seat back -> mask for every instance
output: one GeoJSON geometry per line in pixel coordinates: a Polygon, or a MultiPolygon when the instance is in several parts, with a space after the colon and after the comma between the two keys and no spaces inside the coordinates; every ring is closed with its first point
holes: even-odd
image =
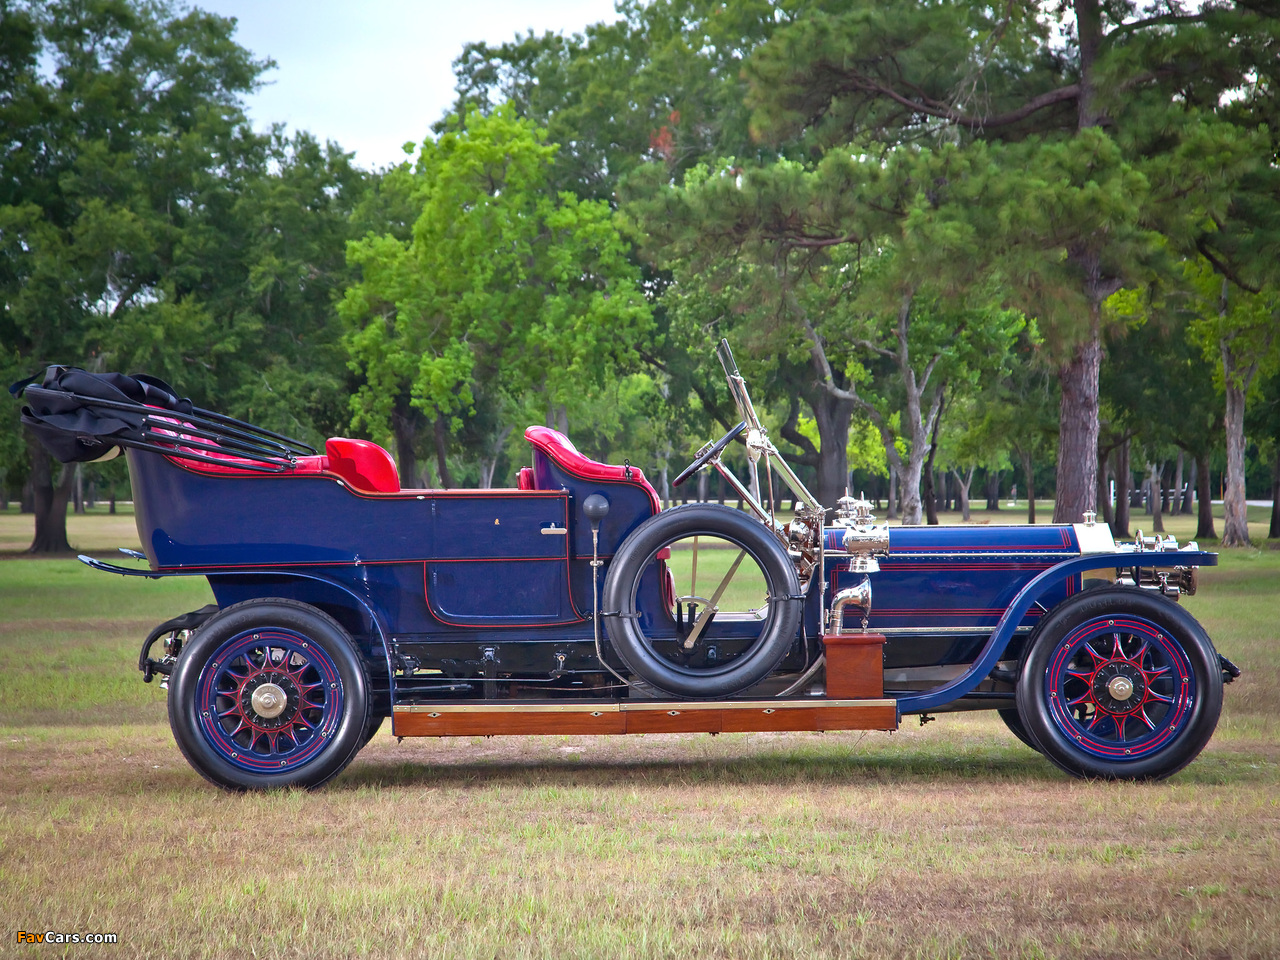
{"type": "Polygon", "coordinates": [[[604,495],[610,501],[610,510],[600,527],[599,548],[601,556],[609,556],[636,526],[661,510],[661,501],[639,468],[599,463],[582,455],[566,436],[547,427],[531,426],[524,434],[534,448],[532,472],[534,490],[565,490],[571,498],[571,543],[576,556],[590,556],[592,551],[591,528],[580,515],[581,503],[594,492],[604,495]]]}
{"type": "Polygon", "coordinates": [[[352,487],[363,492],[380,493],[393,493],[400,491],[400,482],[396,465],[390,453],[377,444],[365,440],[346,438],[329,438],[326,442],[326,451],[329,471],[338,475],[352,487]]]}

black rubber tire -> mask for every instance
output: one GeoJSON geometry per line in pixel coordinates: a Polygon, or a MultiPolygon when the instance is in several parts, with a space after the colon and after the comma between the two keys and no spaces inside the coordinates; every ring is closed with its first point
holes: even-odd
{"type": "Polygon", "coordinates": [[[361,736],[360,748],[362,749],[375,736],[382,726],[385,718],[382,714],[370,714],[367,720],[361,736]]]}
{"type": "Polygon", "coordinates": [[[367,672],[349,635],[332,617],[309,605],[281,597],[249,600],[227,608],[205,623],[186,644],[172,673],[168,694],[169,720],[177,745],[192,767],[208,781],[224,789],[238,791],[296,787],[317,788],[341,772],[363,746],[369,722],[369,684],[367,672]],[[251,630],[263,630],[275,627],[301,634],[322,650],[336,668],[342,693],[342,712],[327,743],[311,759],[287,771],[273,774],[242,769],[220,756],[201,730],[197,693],[202,675],[214,653],[228,640],[251,630]]]}
{"type": "Polygon", "coordinates": [[[611,562],[603,593],[603,611],[623,614],[605,618],[608,635],[614,649],[630,673],[667,694],[692,699],[719,699],[736,695],[759,682],[775,670],[797,637],[803,606],[796,570],[776,538],[760,522],[733,508],[709,504],[690,504],[665,511],[644,522],[624,541],[611,562]],[[635,616],[639,580],[659,549],[672,541],[697,534],[719,537],[746,549],[763,573],[772,603],[766,626],[752,646],[730,662],[713,668],[693,668],[677,665],[660,655],[640,628],[635,616]]]}
{"type": "MultiPolygon", "coordinates": [[[[1059,605],[1046,616],[1032,637],[1017,685],[1018,714],[1026,730],[1048,759],[1071,775],[1084,778],[1139,780],[1161,779],[1174,774],[1195,759],[1213,735],[1221,711],[1223,696],[1222,672],[1217,654],[1205,631],[1194,618],[1175,602],[1133,587],[1112,587],[1085,590],[1059,605]],[[1127,617],[1140,618],[1158,629],[1162,637],[1184,656],[1194,675],[1194,695],[1186,705],[1186,719],[1169,740],[1150,753],[1133,760],[1102,758],[1082,749],[1054,717],[1046,688],[1054,653],[1073,632],[1098,620],[1104,624],[1127,617]]],[[[1099,626],[1100,632],[1109,632],[1111,627],[1099,626]]]]}
{"type": "Polygon", "coordinates": [[[1036,752],[1042,752],[1039,747],[1031,738],[1024,725],[1016,708],[1010,708],[996,711],[1010,732],[1014,734],[1016,738],[1036,752]]]}

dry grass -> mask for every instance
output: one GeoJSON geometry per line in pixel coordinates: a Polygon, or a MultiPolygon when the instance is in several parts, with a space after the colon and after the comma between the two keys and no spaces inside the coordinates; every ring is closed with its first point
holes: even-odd
{"type": "MultiPolygon", "coordinates": [[[[120,546],[139,550],[139,539],[131,504],[118,504],[118,512],[113,515],[108,514],[106,505],[99,504],[85,514],[69,513],[67,520],[68,539],[73,550],[94,553],[112,553],[120,546]]],[[[20,513],[13,506],[8,510],[0,512],[0,555],[17,553],[27,550],[33,538],[34,524],[33,515],[20,513]]]]}
{"type": "Polygon", "coordinates": [[[133,668],[141,635],[156,620],[206,602],[202,583],[123,581],[60,561],[0,562],[0,955],[59,956],[62,947],[16,947],[16,930],[113,931],[129,956],[626,957],[1280,957],[1280,680],[1273,612],[1280,593],[1280,550],[1230,552],[1188,605],[1247,673],[1228,690],[1225,719],[1206,753],[1182,774],[1158,785],[1082,783],[1066,779],[987,716],[949,717],[889,734],[495,738],[398,743],[383,731],[340,778],[322,792],[231,797],[209,787],[184,763],[164,723],[163,692],[140,683],[133,668]]]}

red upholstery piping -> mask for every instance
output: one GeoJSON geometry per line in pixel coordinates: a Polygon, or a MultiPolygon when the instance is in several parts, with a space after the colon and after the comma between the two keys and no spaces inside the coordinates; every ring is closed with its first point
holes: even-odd
{"type": "Polygon", "coordinates": [[[550,428],[535,425],[526,429],[525,436],[535,447],[569,473],[587,479],[615,482],[633,483],[641,487],[648,493],[655,514],[661,511],[661,503],[656,492],[639,468],[603,464],[583,456],[566,436],[550,428]]]}
{"type": "MultiPolygon", "coordinates": [[[[326,455],[299,456],[281,475],[309,475],[330,474],[338,476],[353,488],[368,493],[394,493],[400,490],[398,472],[391,454],[377,444],[364,440],[345,438],[330,438],[326,443],[326,455]]],[[[182,461],[183,466],[198,473],[237,476],[263,476],[262,472],[253,468],[257,463],[228,453],[194,448],[181,444],[188,436],[181,432],[182,422],[176,419],[157,417],[173,424],[174,430],[156,429],[155,433],[172,437],[174,446],[173,459],[182,461]],[[217,463],[185,459],[182,453],[197,453],[221,461],[217,463]]]]}

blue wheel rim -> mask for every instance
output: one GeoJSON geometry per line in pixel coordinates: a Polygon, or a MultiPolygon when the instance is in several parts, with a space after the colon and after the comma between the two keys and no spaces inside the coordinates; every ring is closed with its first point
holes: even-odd
{"type": "Polygon", "coordinates": [[[1140,617],[1095,618],[1073,629],[1054,649],[1045,676],[1045,694],[1055,726],[1072,745],[1090,755],[1113,762],[1134,762],[1153,755],[1174,741],[1190,721],[1196,697],[1195,675],[1185,651],[1166,629],[1140,617]]]}
{"type": "Polygon", "coordinates": [[[287,772],[312,760],[332,739],[343,713],[343,686],[337,668],[330,656],[309,637],[283,627],[243,631],[225,642],[211,655],[198,680],[199,729],[212,749],[224,760],[242,769],[260,773],[287,772]],[[284,707],[274,714],[282,699],[284,707]]]}

